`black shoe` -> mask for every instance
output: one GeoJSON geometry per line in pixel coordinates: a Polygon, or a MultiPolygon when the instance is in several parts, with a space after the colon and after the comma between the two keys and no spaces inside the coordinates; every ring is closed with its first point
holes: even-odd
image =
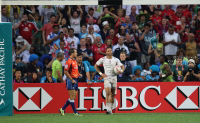
{"type": "Polygon", "coordinates": [[[110,112],[106,112],[107,116],[108,115],[112,114],[110,112]]]}

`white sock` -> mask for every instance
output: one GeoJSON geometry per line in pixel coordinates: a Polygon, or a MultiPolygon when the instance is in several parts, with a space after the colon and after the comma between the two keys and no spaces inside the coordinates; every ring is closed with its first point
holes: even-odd
{"type": "Polygon", "coordinates": [[[115,103],[110,103],[110,107],[111,111],[111,113],[114,105],[114,104],[115,103]]]}
{"type": "Polygon", "coordinates": [[[108,112],[110,112],[111,109],[110,108],[111,103],[106,103],[107,111],[108,112]]]}

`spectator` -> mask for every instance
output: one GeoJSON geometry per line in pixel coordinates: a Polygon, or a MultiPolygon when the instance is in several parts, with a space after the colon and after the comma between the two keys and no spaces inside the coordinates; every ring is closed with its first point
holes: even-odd
{"type": "Polygon", "coordinates": [[[44,72],[43,71],[44,67],[42,62],[40,61],[38,61],[37,65],[36,63],[37,68],[36,68],[38,73],[39,71],[41,74],[41,76],[44,72]]]}
{"type": "Polygon", "coordinates": [[[70,48],[74,48],[77,49],[78,47],[79,42],[80,44],[78,37],[77,38],[74,34],[74,30],[75,29],[71,28],[69,30],[69,37],[67,39],[68,44],[69,42],[70,48]]]}
{"type": "Polygon", "coordinates": [[[173,60],[173,57],[176,53],[178,49],[178,48],[182,43],[180,37],[174,30],[174,26],[172,25],[170,25],[168,29],[168,32],[163,35],[163,42],[162,42],[165,47],[164,46],[165,50],[165,55],[167,56],[168,60],[173,60]]]}
{"type": "Polygon", "coordinates": [[[181,35],[185,32],[186,22],[186,17],[184,16],[183,15],[180,19],[181,24],[177,26],[176,27],[176,31],[179,35],[180,33],[181,38],[183,36],[181,35]]]}
{"type": "Polygon", "coordinates": [[[40,81],[40,83],[57,83],[57,80],[53,77],[52,76],[52,69],[51,68],[47,68],[46,71],[46,76],[42,77],[40,81]]]}
{"type": "Polygon", "coordinates": [[[62,25],[63,27],[65,24],[68,29],[67,21],[64,17],[63,19],[63,16],[60,12],[60,17],[58,23],[59,26],[60,24],[60,28],[61,30],[59,31],[63,31],[62,29],[62,25]]]}
{"type": "Polygon", "coordinates": [[[2,13],[1,17],[2,15],[1,20],[3,22],[11,22],[9,17],[7,17],[7,12],[6,7],[2,7],[1,9],[2,13]]]}
{"type": "Polygon", "coordinates": [[[151,63],[148,62],[144,63],[143,69],[141,73],[142,77],[143,76],[151,75],[150,67],[150,64],[151,63]]]}
{"type": "Polygon", "coordinates": [[[55,11],[52,7],[52,5],[46,5],[46,8],[43,9],[41,13],[41,22],[45,24],[43,25],[50,23],[49,17],[50,19],[54,13],[55,16],[55,11]]]}
{"type": "Polygon", "coordinates": [[[26,40],[21,37],[23,36],[19,36],[15,39],[16,43],[16,47],[17,46],[21,49],[17,52],[15,53],[18,55],[20,55],[23,51],[27,50],[25,51],[29,51],[31,46],[26,40]]]}
{"type": "Polygon", "coordinates": [[[39,83],[40,82],[38,76],[37,72],[33,72],[32,75],[32,81],[28,83],[39,83]]]}
{"type": "Polygon", "coordinates": [[[132,78],[133,81],[142,81],[146,78],[143,76],[141,76],[142,67],[138,65],[136,67],[135,65],[133,72],[134,70],[134,76],[132,78]]]}
{"type": "Polygon", "coordinates": [[[107,38],[104,43],[105,45],[106,43],[107,47],[111,48],[112,50],[113,45],[112,44],[112,40],[109,38],[107,38]]]}
{"type": "Polygon", "coordinates": [[[162,17],[160,17],[159,12],[160,14],[160,9],[156,8],[155,10],[154,8],[154,16],[153,14],[151,19],[152,19],[153,28],[158,32],[158,26],[162,24],[162,17]]]}
{"type": "Polygon", "coordinates": [[[51,55],[54,51],[54,47],[55,45],[53,44],[58,44],[59,41],[58,41],[60,37],[59,36],[59,32],[60,34],[59,29],[59,25],[58,24],[54,24],[53,27],[53,32],[50,33],[47,38],[46,44],[50,44],[50,48],[49,55],[51,55]]]}
{"type": "Polygon", "coordinates": [[[118,16],[115,15],[109,12],[107,12],[115,17],[115,19],[116,23],[114,29],[115,27],[116,34],[118,32],[118,28],[121,24],[125,22],[125,18],[123,16],[123,9],[119,9],[118,8],[117,13],[118,16]]]}
{"type": "Polygon", "coordinates": [[[192,59],[191,58],[188,62],[188,70],[184,78],[184,80],[185,82],[190,81],[199,81],[200,77],[200,71],[196,71],[195,65],[195,61],[192,59]]]}
{"type": "Polygon", "coordinates": [[[198,46],[196,42],[195,43],[195,38],[193,33],[189,33],[188,36],[188,42],[185,43],[184,48],[186,53],[186,57],[192,59],[194,59],[197,64],[198,62],[198,57],[197,52],[198,46]]]}
{"type": "Polygon", "coordinates": [[[42,28],[42,23],[43,22],[39,21],[39,15],[40,14],[36,13],[34,15],[34,22],[38,29],[39,29],[37,34],[34,36],[33,40],[33,44],[41,44],[42,42],[41,43],[42,39],[41,41],[42,36],[42,32],[41,34],[42,28]]]}
{"type": "Polygon", "coordinates": [[[182,10],[182,6],[178,6],[177,8],[177,12],[175,13],[176,14],[171,17],[173,18],[170,18],[170,23],[174,25],[176,27],[181,24],[181,21],[180,20],[183,15],[182,10]]]}
{"type": "MultiPolygon", "coordinates": [[[[19,14],[16,12],[14,12],[14,15],[12,19],[11,17],[11,22],[13,27],[17,25],[17,24],[21,22],[20,21],[19,14]]],[[[19,29],[15,30],[13,30],[13,35],[12,33],[13,37],[13,40],[18,37],[16,36],[19,36],[19,29]]]]}
{"type": "Polygon", "coordinates": [[[55,15],[51,15],[50,18],[50,22],[44,25],[44,27],[42,29],[42,38],[45,46],[47,43],[47,41],[46,40],[48,36],[52,31],[53,33],[53,27],[55,22],[56,16],[55,15]]]}
{"type": "Polygon", "coordinates": [[[65,42],[64,41],[60,41],[59,43],[60,47],[61,48],[57,49],[55,54],[59,53],[57,52],[62,52],[64,54],[64,58],[61,62],[62,66],[64,67],[67,60],[68,60],[69,56],[69,49],[65,49],[64,46],[65,46],[65,42]]]}
{"type": "Polygon", "coordinates": [[[86,63],[85,65],[83,61],[82,63],[83,57],[84,56],[80,53],[78,53],[77,58],[77,60],[76,58],[78,65],[78,70],[80,75],[81,73],[81,76],[79,76],[78,81],[79,82],[88,82],[86,83],[91,84],[90,78],[90,74],[88,65],[86,63]]]}
{"type": "Polygon", "coordinates": [[[185,30],[182,34],[181,37],[182,43],[186,43],[188,40],[188,35],[190,32],[190,26],[188,25],[185,26],[185,30]]]}
{"type": "Polygon", "coordinates": [[[104,21],[102,24],[103,28],[99,33],[101,36],[103,41],[105,41],[106,37],[110,36],[109,35],[109,25],[108,21],[104,21]]]}
{"type": "Polygon", "coordinates": [[[183,57],[178,57],[176,61],[176,65],[173,65],[172,68],[172,74],[174,81],[178,82],[182,82],[187,71],[188,70],[188,66],[183,64],[183,57]]]}
{"type": "Polygon", "coordinates": [[[120,25],[123,25],[125,27],[126,33],[130,32],[131,26],[132,28],[132,23],[130,22],[130,18],[127,14],[127,16],[125,16],[125,22],[120,25]]]}
{"type": "Polygon", "coordinates": [[[137,42],[138,44],[139,42],[138,43],[139,40],[139,34],[142,33],[141,30],[140,31],[137,23],[138,22],[134,22],[133,21],[132,26],[129,33],[131,36],[131,40],[133,40],[137,42]]]}
{"type": "Polygon", "coordinates": [[[196,17],[195,15],[194,17],[194,21],[196,28],[196,30],[200,30],[200,8],[198,8],[197,13],[196,17]]]}
{"type": "Polygon", "coordinates": [[[28,15],[24,14],[23,13],[22,20],[21,19],[20,23],[18,23],[15,27],[14,25],[14,30],[18,29],[20,30],[20,34],[24,39],[28,41],[29,44],[32,44],[32,40],[34,36],[38,33],[38,29],[33,23],[28,21],[28,15]],[[32,31],[34,31],[34,34],[32,34],[32,31]]]}
{"type": "Polygon", "coordinates": [[[122,52],[126,52],[127,57],[129,58],[130,57],[130,53],[128,47],[124,45],[124,38],[122,37],[121,36],[118,40],[118,44],[114,46],[113,47],[112,51],[113,49],[113,56],[119,59],[120,59],[120,53],[122,52]]]}
{"type": "Polygon", "coordinates": [[[22,56],[22,63],[25,64],[29,63],[29,61],[30,55],[31,55],[35,53],[36,49],[34,46],[31,46],[29,51],[27,50],[23,51],[20,55],[21,58],[22,56]]]}
{"type": "Polygon", "coordinates": [[[115,23],[113,15],[112,17],[111,14],[110,15],[107,7],[104,7],[103,11],[105,11],[101,13],[103,14],[101,14],[99,19],[98,20],[97,25],[98,23],[101,27],[102,23],[102,22],[107,21],[109,21],[107,22],[111,25],[109,25],[110,29],[114,29],[114,25],[115,23]]]}
{"type": "Polygon", "coordinates": [[[200,49],[200,30],[197,30],[196,33],[195,37],[196,41],[197,44],[199,49],[200,49]]]}
{"type": "Polygon", "coordinates": [[[21,71],[20,70],[16,70],[14,74],[15,78],[13,82],[14,83],[24,83],[23,79],[22,81],[21,78],[21,71]]]}
{"type": "Polygon", "coordinates": [[[156,7],[155,9],[156,5],[149,5],[151,6],[147,6],[144,11],[144,13],[146,13],[150,15],[151,16],[153,16],[155,11],[156,11],[156,7]]]}
{"type": "Polygon", "coordinates": [[[75,29],[74,30],[74,34],[77,38],[78,36],[78,35],[80,32],[80,23],[82,18],[83,12],[80,6],[81,5],[77,5],[77,6],[80,11],[80,15],[79,16],[77,11],[73,11],[72,13],[73,13],[71,17],[71,7],[69,6],[68,5],[69,9],[68,7],[69,11],[68,9],[68,14],[70,21],[71,28],[75,29]]]}
{"type": "Polygon", "coordinates": [[[83,35],[87,33],[86,28],[87,30],[87,25],[86,24],[82,24],[81,32],[80,33],[78,37],[79,39],[80,40],[83,35]]]}
{"type": "Polygon", "coordinates": [[[126,61],[126,52],[121,52],[120,55],[120,59],[121,63],[125,66],[124,71],[123,73],[117,76],[117,81],[120,82],[128,82],[129,76],[132,72],[132,70],[131,65],[129,61],[126,61]]]}
{"type": "Polygon", "coordinates": [[[91,16],[93,18],[94,22],[94,24],[97,24],[97,19],[98,18],[94,17],[94,9],[92,8],[90,8],[88,12],[88,17],[86,19],[86,23],[88,23],[88,20],[91,16]]]}
{"type": "Polygon", "coordinates": [[[92,52],[92,42],[90,37],[86,37],[86,48],[90,49],[92,52]]]}
{"type": "MultiPolygon", "coordinates": [[[[35,72],[37,72],[37,68],[36,64],[38,63],[38,58],[39,58],[36,54],[32,54],[31,56],[30,54],[29,60],[30,64],[27,66],[27,70],[28,76],[30,76],[35,72]]],[[[42,74],[41,72],[40,75],[42,74]]]]}
{"type": "Polygon", "coordinates": [[[100,30],[99,26],[95,24],[94,25],[94,21],[92,17],[91,16],[88,20],[87,26],[87,30],[89,33],[89,27],[92,26],[93,26],[94,32],[98,33],[100,30]]]}
{"type": "Polygon", "coordinates": [[[89,28],[87,33],[82,36],[81,38],[83,38],[90,37],[90,38],[92,42],[92,44],[96,43],[94,42],[96,39],[96,37],[100,37],[101,39],[102,44],[103,43],[102,40],[101,35],[95,32],[94,31],[94,27],[90,25],[88,28],[89,28]]]}
{"type": "Polygon", "coordinates": [[[40,60],[43,64],[44,68],[43,70],[43,74],[45,74],[44,71],[50,66],[48,66],[52,59],[52,57],[48,55],[43,55],[40,60]]]}
{"type": "Polygon", "coordinates": [[[64,37],[67,39],[69,35],[68,32],[69,32],[68,29],[67,25],[63,25],[62,28],[62,32],[64,33],[64,37]]]}
{"type": "Polygon", "coordinates": [[[174,16],[175,12],[170,8],[170,5],[165,5],[165,9],[162,11],[160,16],[163,17],[168,17],[166,18],[170,19],[174,16]]]}
{"type": "MultiPolygon", "coordinates": [[[[18,54],[16,57],[16,59],[13,63],[13,72],[16,72],[16,70],[20,70],[21,72],[21,77],[23,77],[27,76],[26,69],[26,68],[22,62],[21,63],[21,58],[18,54]]],[[[14,74],[13,73],[13,75],[14,75],[14,74]]]]}
{"type": "Polygon", "coordinates": [[[160,58],[160,65],[161,63],[160,68],[162,74],[161,79],[162,82],[174,82],[172,75],[172,70],[171,72],[170,67],[167,62],[168,61],[166,56],[165,55],[161,55],[160,58]]]}
{"type": "Polygon", "coordinates": [[[182,7],[182,12],[184,17],[185,15],[186,19],[186,23],[189,24],[192,19],[192,14],[191,13],[188,9],[188,5],[181,5],[182,7]]]}
{"type": "Polygon", "coordinates": [[[151,74],[146,76],[146,80],[149,81],[157,81],[158,82],[160,78],[159,71],[159,67],[156,65],[152,65],[150,68],[151,74]]]}
{"type": "MultiPolygon", "coordinates": [[[[16,5],[8,5],[6,6],[7,10],[7,16],[10,17],[11,20],[14,18],[14,13],[17,13],[19,15],[20,13],[20,19],[22,15],[22,14],[20,10],[20,9],[21,8],[16,5]]],[[[11,22],[12,22],[13,21],[11,21],[11,22]]]]}
{"type": "Polygon", "coordinates": [[[168,30],[168,28],[169,24],[167,23],[169,23],[167,19],[165,17],[161,19],[163,20],[162,21],[161,24],[158,24],[158,32],[160,36],[162,36],[161,40],[162,38],[163,40],[163,36],[168,30]]]}
{"type": "Polygon", "coordinates": [[[119,37],[117,38],[121,37],[125,38],[126,32],[125,27],[122,25],[120,25],[118,30],[118,34],[117,32],[116,37],[119,37]]]}
{"type": "Polygon", "coordinates": [[[145,24],[148,20],[150,16],[149,14],[146,14],[142,12],[140,12],[140,14],[136,16],[136,20],[138,21],[138,25],[139,29],[143,31],[144,30],[144,26],[145,24]]]}
{"type": "MultiPolygon", "coordinates": [[[[179,49],[176,53],[176,59],[178,57],[182,57],[183,58],[182,61],[183,66],[184,65],[188,64],[188,58],[186,58],[185,51],[183,49],[179,49]]],[[[176,65],[176,60],[175,58],[173,65],[176,65]]]]}
{"type": "Polygon", "coordinates": [[[118,42],[118,38],[119,37],[115,36],[115,32],[114,29],[110,29],[109,36],[105,38],[107,39],[110,38],[112,41],[112,45],[116,45],[118,42]]]}
{"type": "Polygon", "coordinates": [[[139,34],[141,36],[139,37],[141,48],[142,53],[141,56],[141,62],[142,64],[146,62],[150,62],[150,55],[148,53],[148,49],[150,44],[150,40],[153,36],[152,32],[150,32],[150,24],[148,23],[147,22],[144,26],[144,32],[139,34]]]}
{"type": "Polygon", "coordinates": [[[127,48],[128,46],[128,48],[130,51],[130,57],[126,59],[126,60],[130,62],[132,68],[135,68],[133,67],[137,65],[137,61],[138,53],[140,53],[141,52],[139,47],[137,43],[138,42],[132,41],[131,40],[130,34],[127,33],[126,36],[126,40],[124,44],[127,48]]]}
{"type": "Polygon", "coordinates": [[[58,83],[62,83],[60,82],[65,83],[62,77],[63,73],[62,75],[62,64],[60,63],[64,58],[64,54],[62,52],[58,52],[56,55],[56,60],[53,62],[52,67],[52,77],[54,77],[57,81],[58,83]]]}
{"type": "MultiPolygon", "coordinates": [[[[93,61],[95,62],[93,62],[95,65],[98,60],[106,55],[106,50],[107,46],[106,45],[101,43],[101,38],[99,37],[96,38],[96,42],[92,47],[93,57],[93,61]]],[[[103,72],[102,68],[104,67],[102,66],[98,68],[101,68],[102,71],[100,72],[103,72]]]]}
{"type": "Polygon", "coordinates": [[[122,8],[126,11],[126,15],[129,15],[134,12],[132,11],[134,10],[135,13],[138,14],[140,13],[141,5],[122,5],[122,8]],[[135,9],[133,9],[133,8],[134,8],[135,9]]]}
{"type": "Polygon", "coordinates": [[[82,54],[82,60],[84,61],[88,61],[89,62],[93,60],[93,55],[90,49],[86,48],[86,41],[83,37],[80,41],[80,46],[81,44],[80,48],[78,48],[77,52],[82,54]]]}
{"type": "Polygon", "coordinates": [[[132,22],[136,22],[136,15],[137,17],[136,10],[136,6],[132,6],[131,9],[131,14],[129,15],[131,23],[132,22]]]}

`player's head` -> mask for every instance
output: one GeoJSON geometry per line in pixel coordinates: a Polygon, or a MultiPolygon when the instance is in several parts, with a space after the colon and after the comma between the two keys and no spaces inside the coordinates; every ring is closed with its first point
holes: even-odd
{"type": "Polygon", "coordinates": [[[108,47],[107,49],[106,47],[106,55],[108,56],[112,56],[112,48],[108,47]]]}
{"type": "Polygon", "coordinates": [[[48,78],[52,76],[52,69],[51,68],[47,68],[46,71],[46,77],[48,78]]]}
{"type": "Polygon", "coordinates": [[[75,58],[77,57],[77,50],[73,48],[71,48],[69,53],[70,55],[70,57],[75,58]]]}
{"type": "Polygon", "coordinates": [[[83,56],[82,53],[78,53],[76,60],[77,60],[77,63],[82,63],[83,56]]]}
{"type": "Polygon", "coordinates": [[[59,31],[59,25],[58,24],[54,24],[53,27],[53,31],[56,35],[59,31]]]}
{"type": "Polygon", "coordinates": [[[60,47],[63,51],[65,43],[64,41],[60,41],[59,45],[60,43],[60,47]]]}
{"type": "Polygon", "coordinates": [[[121,52],[120,55],[120,59],[121,61],[125,61],[126,59],[126,52],[121,52]]]}
{"type": "Polygon", "coordinates": [[[57,60],[62,61],[64,58],[64,53],[62,52],[58,52],[56,56],[57,58],[57,60]]]}

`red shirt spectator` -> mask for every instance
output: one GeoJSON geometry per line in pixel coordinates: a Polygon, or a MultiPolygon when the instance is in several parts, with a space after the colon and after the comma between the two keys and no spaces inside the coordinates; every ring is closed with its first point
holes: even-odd
{"type": "Polygon", "coordinates": [[[196,42],[199,46],[200,44],[200,30],[197,30],[196,32],[195,39],[196,37],[196,42]]]}
{"type": "Polygon", "coordinates": [[[95,43],[92,47],[93,56],[93,60],[95,65],[97,61],[101,58],[105,56],[106,54],[105,55],[107,46],[106,44],[102,44],[101,41],[100,37],[97,37],[96,40],[96,45],[95,43]]]}
{"type": "Polygon", "coordinates": [[[155,9],[154,13],[156,13],[150,18],[152,21],[153,26],[154,24],[154,30],[155,28],[157,32],[158,30],[158,24],[161,24],[162,18],[163,17],[159,16],[159,9],[155,9]]]}
{"type": "Polygon", "coordinates": [[[191,19],[192,19],[192,15],[190,11],[187,9],[183,10],[182,9],[183,16],[187,17],[186,18],[186,23],[189,24],[191,19]]]}
{"type": "Polygon", "coordinates": [[[39,30],[38,29],[32,22],[28,22],[26,23],[21,23],[19,27],[20,33],[20,34],[23,38],[29,42],[29,44],[32,44],[32,38],[31,40],[32,34],[33,29],[35,32],[39,30]]]}
{"type": "MultiPolygon", "coordinates": [[[[175,13],[172,9],[168,8],[167,8],[163,10],[160,16],[162,17],[167,16],[169,16],[171,18],[175,13]]],[[[167,6],[166,4],[165,8],[167,6]]]]}
{"type": "Polygon", "coordinates": [[[115,45],[118,43],[118,37],[116,37],[115,32],[113,29],[111,29],[109,34],[111,35],[105,38],[108,39],[108,38],[112,39],[112,44],[115,45]]]}
{"type": "Polygon", "coordinates": [[[184,16],[182,12],[182,8],[183,7],[179,6],[177,7],[177,11],[175,15],[174,14],[170,20],[170,23],[174,25],[176,28],[176,26],[181,24],[180,19],[183,15],[184,16]]]}
{"type": "Polygon", "coordinates": [[[188,41],[188,33],[184,32],[182,35],[182,39],[181,37],[182,40],[182,43],[184,43],[188,41]]]}
{"type": "Polygon", "coordinates": [[[42,37],[45,45],[46,41],[46,40],[48,36],[52,31],[53,33],[53,26],[55,22],[56,18],[55,15],[52,15],[50,18],[50,23],[44,25],[44,27],[42,29],[43,33],[42,31],[42,37]]]}

